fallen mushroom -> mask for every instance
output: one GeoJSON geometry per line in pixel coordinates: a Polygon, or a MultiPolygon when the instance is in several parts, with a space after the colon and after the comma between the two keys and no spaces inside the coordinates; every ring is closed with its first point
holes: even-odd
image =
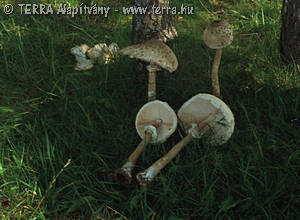
{"type": "Polygon", "coordinates": [[[87,58],[86,53],[90,48],[86,44],[82,44],[84,45],[74,47],[70,49],[71,54],[75,56],[75,58],[77,61],[75,68],[75,70],[79,70],[78,71],[91,69],[93,66],[93,61],[87,58]]]}
{"type": "Polygon", "coordinates": [[[89,46],[85,44],[71,48],[71,54],[74,55],[77,61],[75,68],[75,70],[79,70],[78,71],[91,69],[94,65],[95,61],[101,64],[106,64],[114,58],[116,58],[118,54],[119,48],[117,44],[116,43],[112,43],[108,46],[104,43],[98,43],[100,44],[96,44],[93,48],[89,48],[89,46]]]}
{"type": "Polygon", "coordinates": [[[226,21],[220,20],[216,21],[214,21],[209,24],[204,31],[203,35],[203,39],[205,43],[208,47],[212,49],[216,49],[216,53],[214,59],[211,71],[211,78],[213,91],[213,95],[220,97],[220,90],[218,72],[219,67],[221,59],[222,52],[222,48],[227,46],[231,44],[233,40],[233,29],[231,25],[226,21]]]}
{"type": "Polygon", "coordinates": [[[111,59],[116,58],[119,54],[119,50],[120,50],[119,46],[115,43],[111,43],[108,48],[108,55],[106,55],[106,57],[108,61],[108,63],[111,59]]]}
{"type": "Polygon", "coordinates": [[[136,117],[135,125],[138,133],[142,140],[131,155],[129,157],[124,165],[120,168],[115,170],[115,179],[118,183],[123,184],[130,184],[132,180],[131,172],[136,162],[144,147],[150,143],[160,143],[164,142],[167,138],[173,134],[176,129],[177,125],[177,118],[176,114],[172,108],[165,102],[157,100],[146,103],[141,109],[140,109],[136,117]]]}
{"type": "Polygon", "coordinates": [[[87,57],[95,61],[98,61],[98,63],[103,64],[103,63],[106,64],[118,55],[119,49],[118,45],[116,43],[112,43],[108,46],[104,43],[101,43],[97,44],[92,48],[89,49],[86,54],[87,54],[87,57]]]}
{"type": "Polygon", "coordinates": [[[177,69],[178,65],[178,61],[175,55],[171,49],[165,44],[160,40],[156,39],[152,39],[143,43],[134,45],[128,46],[120,50],[120,55],[127,55],[131,58],[139,59],[151,63],[147,66],[148,76],[148,101],[152,101],[156,99],[156,72],[163,68],[169,71],[169,72],[173,72],[177,69]]]}
{"type": "Polygon", "coordinates": [[[183,105],[178,112],[178,116],[179,122],[185,131],[187,135],[169,151],[169,152],[154,163],[146,170],[137,174],[136,176],[140,186],[146,186],[152,182],[157,174],[184,148],[192,139],[204,138],[204,141],[212,145],[221,145],[227,142],[233,132],[235,123],[234,122],[234,117],[228,106],[220,99],[210,94],[198,94],[190,99],[185,103],[183,105]]]}
{"type": "Polygon", "coordinates": [[[106,44],[107,43],[100,43],[95,45],[94,46],[94,47],[89,49],[86,54],[87,54],[87,57],[91,59],[96,61],[96,60],[100,63],[105,63],[106,60],[105,55],[107,52],[108,54],[108,48],[106,44]]]}

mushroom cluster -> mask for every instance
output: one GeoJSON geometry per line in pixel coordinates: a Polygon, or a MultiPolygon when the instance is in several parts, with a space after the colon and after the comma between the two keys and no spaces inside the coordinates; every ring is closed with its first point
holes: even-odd
{"type": "Polygon", "coordinates": [[[148,102],[139,111],[137,115],[135,124],[137,132],[142,140],[138,145],[122,167],[115,170],[115,179],[118,183],[125,184],[131,183],[132,179],[132,171],[138,158],[145,146],[151,143],[154,144],[162,143],[175,132],[177,125],[177,116],[173,109],[165,102],[156,99],[156,72],[163,68],[173,73],[178,68],[178,62],[176,57],[172,50],[168,46],[158,39],[152,39],[143,43],[129,46],[120,50],[120,54],[129,56],[131,58],[139,59],[150,63],[147,67],[148,73],[148,102]]]}
{"type": "Polygon", "coordinates": [[[176,56],[170,48],[160,40],[156,39],[152,39],[140,44],[133,45],[123,48],[119,53],[133,58],[148,62],[147,70],[148,72],[148,102],[139,111],[136,117],[135,126],[138,134],[142,140],[138,145],[122,167],[115,170],[115,178],[118,183],[124,184],[128,184],[132,182],[132,172],[137,160],[144,148],[150,144],[157,144],[165,142],[175,131],[177,127],[177,120],[187,135],[164,155],[144,171],[137,173],[136,178],[140,186],[146,186],[150,184],[159,173],[190,141],[201,138],[203,142],[212,145],[221,145],[226,143],[230,138],[234,130],[235,122],[233,114],[229,107],[220,99],[220,90],[218,74],[222,51],[222,48],[230,44],[233,40],[233,30],[231,25],[225,21],[214,21],[207,26],[203,35],[203,39],[206,45],[212,49],[216,49],[216,53],[212,67],[211,76],[213,95],[202,93],[195,95],[183,104],[176,114],[172,108],[167,103],[156,99],[156,74],[159,70],[165,69],[172,73],[178,68],[178,62],[176,56]]]}
{"type": "Polygon", "coordinates": [[[184,103],[177,113],[180,124],[186,133],[187,135],[170,150],[169,152],[154,163],[146,170],[137,174],[137,180],[141,186],[146,186],[150,184],[158,173],[189,143],[193,139],[199,139],[203,137],[204,141],[212,145],[221,145],[227,142],[233,132],[235,123],[233,114],[228,106],[220,99],[210,94],[198,94],[184,103]]]}

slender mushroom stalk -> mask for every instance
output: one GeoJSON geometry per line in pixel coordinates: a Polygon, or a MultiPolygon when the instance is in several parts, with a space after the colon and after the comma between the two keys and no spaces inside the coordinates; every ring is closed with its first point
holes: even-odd
{"type": "Polygon", "coordinates": [[[146,170],[137,174],[137,176],[136,176],[140,186],[146,186],[151,183],[160,171],[178,154],[193,138],[193,132],[195,133],[199,132],[204,128],[211,122],[216,118],[216,113],[214,114],[210,114],[203,119],[205,120],[202,121],[192,129],[194,129],[194,132],[190,131],[188,135],[187,135],[179,142],[165,155],[158,160],[146,170]]]}
{"type": "Polygon", "coordinates": [[[178,65],[178,61],[175,55],[171,49],[165,44],[160,40],[156,39],[152,39],[143,43],[134,45],[128,46],[120,50],[120,55],[127,55],[131,58],[139,59],[151,63],[147,66],[148,76],[148,101],[153,101],[156,97],[156,72],[162,68],[168,70],[169,72],[173,72],[177,69],[178,65]]]}
{"type": "Polygon", "coordinates": [[[154,64],[151,64],[147,66],[148,74],[148,101],[154,101],[156,98],[156,72],[162,69],[158,66],[154,64]]]}
{"type": "Polygon", "coordinates": [[[177,125],[177,119],[176,114],[172,108],[165,102],[157,100],[146,103],[142,108],[141,108],[136,117],[136,121],[135,123],[136,129],[140,137],[143,139],[133,152],[129,157],[126,163],[120,168],[115,170],[114,176],[116,181],[121,184],[130,184],[132,180],[132,176],[131,173],[135,165],[138,158],[146,146],[151,143],[161,143],[165,141],[176,129],[177,125]]]}
{"type": "Polygon", "coordinates": [[[218,20],[219,21],[214,21],[209,24],[204,31],[203,35],[203,39],[205,43],[209,48],[216,49],[216,52],[212,66],[211,74],[211,78],[213,93],[214,96],[220,97],[220,90],[218,72],[219,67],[222,53],[222,48],[227,46],[231,44],[233,40],[233,29],[231,25],[226,21],[218,20]]]}
{"type": "Polygon", "coordinates": [[[145,126],[145,136],[144,138],[139,144],[134,151],[129,157],[125,164],[120,168],[116,169],[114,175],[116,181],[120,184],[130,184],[132,180],[132,176],[131,174],[132,170],[134,167],[138,158],[142,152],[145,146],[146,147],[151,141],[151,139],[155,139],[156,137],[156,131],[160,126],[162,122],[161,120],[157,120],[156,124],[151,125],[155,127],[155,130],[149,126],[145,126]]]}
{"type": "Polygon", "coordinates": [[[222,51],[222,49],[221,48],[217,48],[212,67],[211,74],[211,80],[212,84],[213,94],[214,95],[218,97],[220,97],[220,87],[219,82],[218,71],[221,59],[222,51]]]}
{"type": "Polygon", "coordinates": [[[178,143],[164,156],[155,162],[154,164],[144,171],[137,174],[137,178],[141,186],[146,186],[152,182],[155,177],[192,139],[205,138],[203,139],[212,145],[220,145],[226,143],[233,133],[234,127],[234,117],[228,106],[220,99],[210,94],[199,94],[186,101],[179,110],[177,115],[181,125],[187,134],[185,138],[184,138],[178,143]]]}

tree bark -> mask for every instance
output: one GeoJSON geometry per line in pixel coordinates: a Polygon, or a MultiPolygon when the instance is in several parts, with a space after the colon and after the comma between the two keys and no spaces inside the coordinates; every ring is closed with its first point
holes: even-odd
{"type": "MultiPolygon", "coordinates": [[[[134,7],[147,7],[147,14],[134,14],[132,22],[131,43],[136,44],[141,43],[147,40],[154,38],[163,40],[167,45],[171,47],[171,42],[176,36],[177,38],[177,33],[175,28],[173,24],[172,17],[170,13],[168,14],[166,10],[161,14],[157,14],[153,13],[153,7],[159,7],[160,9],[169,7],[169,0],[133,0],[134,7]]],[[[147,63],[140,61],[136,61],[135,67],[135,71],[138,77],[145,78],[147,72],[146,67],[147,63]]]]}
{"type": "Polygon", "coordinates": [[[291,63],[300,64],[300,1],[298,0],[283,0],[283,4],[281,14],[282,18],[282,22],[280,38],[280,52],[283,59],[286,63],[291,63]]]}

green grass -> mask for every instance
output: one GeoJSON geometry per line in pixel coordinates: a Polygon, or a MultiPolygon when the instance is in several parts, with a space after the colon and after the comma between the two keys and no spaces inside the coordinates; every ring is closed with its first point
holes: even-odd
{"type": "MultiPolygon", "coordinates": [[[[97,65],[91,70],[80,72],[74,70],[75,59],[70,53],[70,48],[85,43],[91,46],[99,42],[117,42],[121,48],[130,44],[131,18],[115,12],[108,17],[82,15],[74,17],[49,15],[21,15],[17,12],[9,16],[3,14],[3,4],[0,9],[0,188],[0,219],[169,219],[296,219],[300,214],[300,187],[299,183],[300,151],[299,128],[290,126],[290,120],[299,116],[300,109],[299,74],[294,66],[286,66],[282,63],[278,49],[281,0],[271,1],[224,1],[221,5],[216,1],[189,0],[184,5],[195,7],[195,14],[187,16],[174,16],[179,37],[174,42],[173,49],[179,60],[179,68],[171,79],[158,81],[159,98],[167,102],[177,111],[184,102],[199,92],[211,93],[209,73],[215,52],[206,47],[202,39],[202,33],[207,23],[218,18],[226,18],[234,25],[235,37],[233,44],[224,49],[220,69],[221,92],[223,99],[230,107],[235,115],[236,125],[232,138],[224,146],[208,146],[200,142],[191,143],[163,170],[149,190],[139,188],[136,183],[126,186],[118,186],[113,179],[113,171],[122,165],[135,146],[140,141],[134,127],[135,114],[146,101],[135,98],[141,93],[145,93],[146,85],[136,83],[132,60],[124,56],[106,65],[97,65]]],[[[169,150],[185,134],[179,129],[167,142],[158,146],[150,146],[139,160],[135,172],[143,170],[169,150]]],[[[96,4],[117,7],[128,5],[128,1],[80,1],[90,5],[96,4]]],[[[172,1],[172,5],[180,7],[182,1],[172,1]]],[[[58,1],[76,5],[77,1],[58,1]]]]}

